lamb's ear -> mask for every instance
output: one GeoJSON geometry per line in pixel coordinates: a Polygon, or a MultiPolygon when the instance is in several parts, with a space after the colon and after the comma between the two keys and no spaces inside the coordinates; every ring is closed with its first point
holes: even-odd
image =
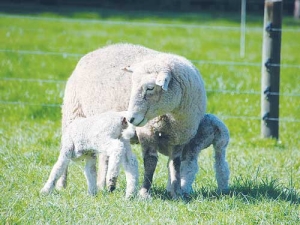
{"type": "Polygon", "coordinates": [[[129,66],[125,67],[121,69],[127,72],[133,73],[133,69],[129,66]]]}
{"type": "Polygon", "coordinates": [[[163,72],[159,72],[157,77],[156,80],[156,85],[161,86],[164,91],[167,91],[168,90],[168,86],[171,79],[171,72],[169,71],[165,71],[163,72]]]}

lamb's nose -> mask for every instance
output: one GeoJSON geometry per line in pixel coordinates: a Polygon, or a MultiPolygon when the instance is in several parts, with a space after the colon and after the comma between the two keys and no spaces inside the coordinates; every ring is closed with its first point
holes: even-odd
{"type": "Polygon", "coordinates": [[[131,123],[133,123],[135,119],[134,117],[130,117],[132,118],[128,118],[128,121],[131,123]]]}

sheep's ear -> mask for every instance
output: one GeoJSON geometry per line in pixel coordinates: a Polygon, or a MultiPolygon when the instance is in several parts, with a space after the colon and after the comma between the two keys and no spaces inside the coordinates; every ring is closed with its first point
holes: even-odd
{"type": "Polygon", "coordinates": [[[156,85],[161,86],[164,91],[167,91],[168,90],[168,86],[171,79],[171,74],[168,70],[168,72],[159,72],[157,77],[156,80],[156,85]]]}
{"type": "Polygon", "coordinates": [[[131,67],[129,66],[123,68],[121,69],[127,72],[133,73],[133,71],[131,67]]]}

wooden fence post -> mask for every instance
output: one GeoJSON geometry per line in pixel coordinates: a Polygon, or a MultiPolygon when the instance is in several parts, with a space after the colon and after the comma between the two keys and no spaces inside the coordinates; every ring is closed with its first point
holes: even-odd
{"type": "Polygon", "coordinates": [[[261,128],[261,133],[264,138],[269,137],[279,139],[279,96],[280,74],[280,62],[281,40],[282,7],[282,0],[265,0],[264,19],[264,30],[263,39],[262,62],[262,75],[261,92],[262,90],[261,99],[261,113],[262,117],[261,128]]]}

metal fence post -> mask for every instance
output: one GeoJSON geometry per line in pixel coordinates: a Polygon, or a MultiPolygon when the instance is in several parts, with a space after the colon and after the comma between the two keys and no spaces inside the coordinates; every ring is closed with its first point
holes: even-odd
{"type": "Polygon", "coordinates": [[[262,117],[261,128],[261,133],[263,137],[279,138],[279,96],[280,74],[280,61],[281,39],[282,8],[282,0],[265,0],[264,21],[263,47],[262,56],[262,81],[261,86],[262,90],[261,99],[261,113],[262,117]]]}

